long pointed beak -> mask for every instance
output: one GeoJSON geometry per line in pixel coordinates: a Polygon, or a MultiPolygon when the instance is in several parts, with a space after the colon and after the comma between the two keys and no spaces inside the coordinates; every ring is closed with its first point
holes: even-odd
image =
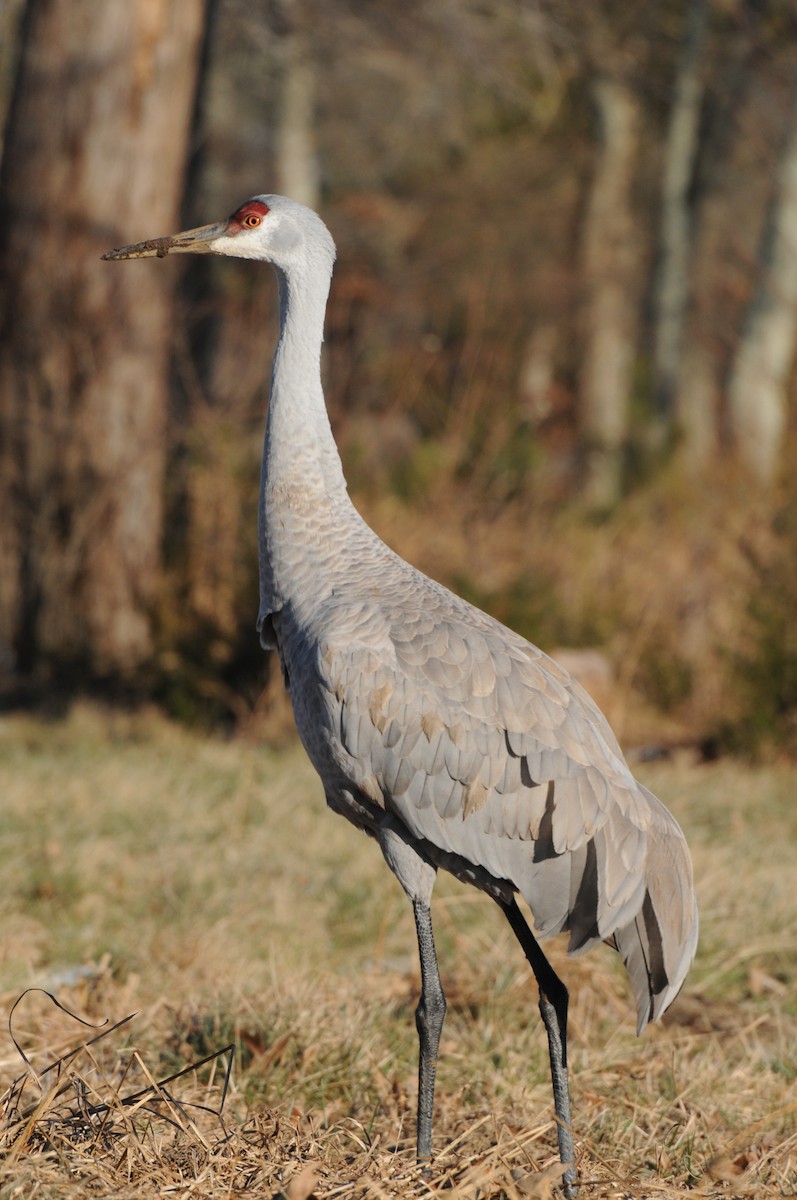
{"type": "Polygon", "coordinates": [[[206,253],[212,251],[212,243],[228,233],[229,221],[225,220],[213,224],[207,225],[166,237],[153,239],[119,248],[110,250],[101,256],[103,260],[116,260],[157,256],[162,257],[174,253],[206,253]]]}

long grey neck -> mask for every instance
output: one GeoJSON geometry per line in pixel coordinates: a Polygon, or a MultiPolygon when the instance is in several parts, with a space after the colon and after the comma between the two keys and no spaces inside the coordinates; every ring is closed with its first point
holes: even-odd
{"type": "Polygon", "coordinates": [[[332,434],[322,389],[320,365],[324,321],[330,280],[326,273],[318,278],[320,272],[301,274],[297,271],[291,278],[279,271],[280,331],[273,364],[263,464],[264,484],[267,490],[293,493],[297,490],[316,505],[328,502],[346,489],[340,458],[332,434]]]}
{"type": "Polygon", "coordinates": [[[325,263],[306,263],[289,274],[279,271],[280,331],[273,366],[260,484],[259,527],[261,618],[281,607],[298,587],[297,570],[311,570],[314,548],[356,515],[347,494],[340,458],[332,434],[321,385],[320,363],[323,328],[331,271],[325,263]]]}

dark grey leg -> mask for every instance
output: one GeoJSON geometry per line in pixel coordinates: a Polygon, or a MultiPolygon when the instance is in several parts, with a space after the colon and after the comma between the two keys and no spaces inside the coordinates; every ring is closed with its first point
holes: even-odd
{"type": "Polygon", "coordinates": [[[574,1197],[577,1193],[567,1069],[567,1026],[568,992],[540,948],[513,897],[509,903],[499,901],[534,973],[540,990],[539,1009],[547,1032],[560,1157],[566,1168],[562,1181],[565,1196],[574,1197]]]}
{"type": "Polygon", "coordinates": [[[440,1039],[446,1010],[446,1003],[440,979],[429,907],[420,900],[413,901],[420,960],[422,985],[421,996],[416,1011],[416,1024],[420,1042],[418,1107],[417,1116],[417,1158],[423,1162],[431,1159],[431,1145],[436,1065],[440,1039]]]}

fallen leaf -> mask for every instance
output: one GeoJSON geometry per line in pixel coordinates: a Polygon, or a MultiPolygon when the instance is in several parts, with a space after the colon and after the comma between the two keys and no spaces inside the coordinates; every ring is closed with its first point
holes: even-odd
{"type": "Polygon", "coordinates": [[[318,1177],[317,1167],[311,1163],[307,1163],[290,1181],[285,1194],[286,1200],[311,1200],[318,1177]]]}
{"type": "Polygon", "coordinates": [[[733,1160],[728,1154],[720,1153],[709,1160],[705,1168],[706,1173],[714,1182],[729,1182],[738,1178],[745,1171],[747,1164],[747,1160],[739,1156],[733,1160]]]}
{"type": "Polygon", "coordinates": [[[523,1197],[527,1197],[531,1200],[552,1200],[554,1189],[560,1182],[567,1168],[563,1163],[555,1163],[540,1171],[527,1172],[519,1169],[512,1170],[512,1176],[516,1189],[523,1197]]]}
{"type": "Polygon", "coordinates": [[[657,1172],[660,1176],[664,1176],[670,1171],[672,1164],[671,1156],[665,1147],[658,1147],[656,1154],[656,1168],[657,1172]]]}
{"type": "Polygon", "coordinates": [[[758,964],[753,963],[748,972],[748,985],[751,995],[758,997],[768,993],[779,996],[786,995],[788,990],[784,983],[767,972],[758,964]]]}

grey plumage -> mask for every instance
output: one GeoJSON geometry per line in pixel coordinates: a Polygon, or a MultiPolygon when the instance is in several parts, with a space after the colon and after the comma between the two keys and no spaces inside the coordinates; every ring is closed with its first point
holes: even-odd
{"type": "Polygon", "coordinates": [[[567,992],[548,964],[513,900],[519,892],[531,908],[538,938],[569,932],[569,953],[582,953],[603,939],[617,948],[626,964],[636,1000],[638,1030],[665,1010],[681,987],[696,947],[697,917],[689,853],[674,817],[633,776],[605,719],[579,684],[539,649],[398,558],[366,525],[351,504],[324,405],[319,366],[324,314],[334,255],[332,239],[316,214],[282,197],[259,196],[222,223],[111,252],[107,258],[202,252],[263,259],[275,265],[280,291],[280,334],[273,367],[259,506],[261,597],[258,625],[262,644],[278,650],[301,739],[323,782],[329,806],[375,838],[414,906],[423,984],[417,1019],[420,1041],[418,1157],[430,1154],[434,1069],[445,1006],[436,963],[429,908],[436,869],[443,868],[494,897],[505,912],[540,983],[540,1007],[548,1035],[565,1189],[572,1194],[575,1184],[566,1065],[567,992]]]}
{"type": "Polygon", "coordinates": [[[610,728],[587,694],[552,661],[513,633],[414,571],[374,538],[363,540],[357,560],[371,564],[369,595],[363,600],[359,580],[349,581],[344,568],[333,599],[322,603],[295,629],[286,629],[279,615],[275,631],[294,695],[300,735],[338,810],[362,825],[364,805],[376,836],[382,812],[397,818],[423,856],[492,893],[512,887],[529,903],[541,938],[570,930],[570,952],[580,952],[612,937],[626,960],[636,996],[639,1029],[665,1009],[680,987],[694,949],[694,903],[690,865],[682,835],[671,815],[632,777],[610,728]],[[311,706],[302,697],[313,691],[311,706]]]}

